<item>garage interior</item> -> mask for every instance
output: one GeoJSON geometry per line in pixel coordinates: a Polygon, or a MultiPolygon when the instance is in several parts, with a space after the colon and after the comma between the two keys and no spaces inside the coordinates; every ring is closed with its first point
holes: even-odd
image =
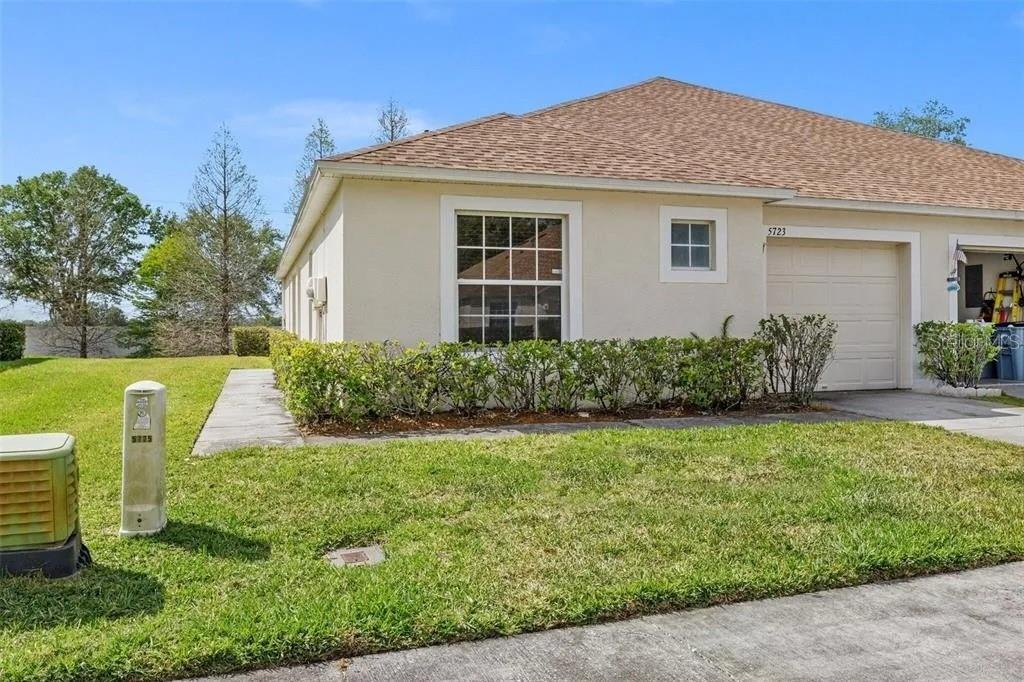
{"type": "Polygon", "coordinates": [[[958,272],[960,287],[958,294],[958,322],[977,321],[1003,323],[1016,322],[1024,324],[1024,306],[1014,305],[1015,301],[1024,305],[1024,299],[1021,294],[1024,289],[1024,275],[1020,274],[1019,264],[1024,264],[1024,252],[1019,252],[991,249],[986,250],[964,249],[967,263],[958,262],[958,272]],[[997,313],[996,298],[1000,299],[997,313]]]}
{"type": "Polygon", "coordinates": [[[987,248],[962,250],[967,262],[958,262],[958,321],[994,324],[997,328],[995,339],[1002,349],[995,361],[987,365],[982,376],[984,382],[1024,382],[1024,252],[987,248]]]}

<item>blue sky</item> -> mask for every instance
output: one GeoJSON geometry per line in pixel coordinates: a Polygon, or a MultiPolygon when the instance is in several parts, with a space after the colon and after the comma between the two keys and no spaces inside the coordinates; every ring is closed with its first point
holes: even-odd
{"type": "Polygon", "coordinates": [[[223,121],[233,130],[260,185],[269,218],[284,232],[291,222],[283,210],[305,134],[317,116],[325,117],[342,151],[372,141],[376,106],[392,96],[409,110],[416,132],[500,111],[517,113],[660,75],[860,120],[869,120],[875,110],[918,106],[933,97],[972,119],[968,140],[975,146],[1024,158],[1024,2],[966,3],[577,3],[403,2],[354,4],[307,0],[299,2],[1,2],[0,7],[0,183],[49,170],[93,164],[118,179],[151,205],[180,210],[214,128],[223,121]]]}

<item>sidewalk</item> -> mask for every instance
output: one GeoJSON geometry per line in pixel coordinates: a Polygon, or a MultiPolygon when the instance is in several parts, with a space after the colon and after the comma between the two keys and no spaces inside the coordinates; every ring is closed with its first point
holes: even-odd
{"type": "Polygon", "coordinates": [[[265,682],[284,680],[292,682],[423,680],[679,680],[811,680],[875,679],[880,680],[1019,680],[1024,672],[1024,562],[982,569],[634,619],[618,622],[368,656],[354,659],[213,678],[204,681],[265,682]]]}
{"type": "Polygon", "coordinates": [[[293,446],[302,445],[303,441],[293,418],[284,408],[281,394],[274,384],[274,375],[271,369],[235,369],[230,371],[220,394],[192,450],[192,455],[203,456],[250,445],[267,446],[293,446]]]}

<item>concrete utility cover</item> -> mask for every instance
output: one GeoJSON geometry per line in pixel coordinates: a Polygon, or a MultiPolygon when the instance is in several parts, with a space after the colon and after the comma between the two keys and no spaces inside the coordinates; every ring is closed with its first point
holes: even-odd
{"type": "Polygon", "coordinates": [[[378,544],[362,547],[338,548],[325,554],[326,560],[337,567],[355,567],[375,565],[381,563],[385,557],[383,548],[378,544]]]}

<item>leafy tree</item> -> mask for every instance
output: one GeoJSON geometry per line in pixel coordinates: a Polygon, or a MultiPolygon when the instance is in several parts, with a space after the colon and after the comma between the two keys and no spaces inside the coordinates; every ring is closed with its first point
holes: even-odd
{"type": "Polygon", "coordinates": [[[876,112],[872,124],[876,126],[909,133],[966,146],[966,129],[971,120],[967,117],[956,117],[951,108],[935,100],[929,100],[918,114],[907,107],[898,112],[876,112]]]}
{"type": "Polygon", "coordinates": [[[56,325],[74,328],[79,357],[87,357],[90,345],[96,342],[89,329],[95,318],[110,319],[101,313],[122,298],[132,278],[140,245],[138,240],[152,214],[137,197],[108,175],[102,175],[95,167],[83,166],[70,175],[61,171],[45,173],[0,187],[0,297],[13,300],[26,299],[42,304],[56,325]]]}
{"type": "Polygon", "coordinates": [[[404,110],[394,99],[390,99],[379,111],[378,118],[379,130],[375,140],[381,144],[395,141],[408,135],[408,116],[404,110]]]}
{"type": "Polygon", "coordinates": [[[303,156],[295,173],[293,188],[285,209],[289,213],[293,215],[297,214],[314,165],[317,160],[335,153],[335,146],[333,138],[328,127],[322,118],[318,118],[311,131],[306,137],[303,156]]]}

